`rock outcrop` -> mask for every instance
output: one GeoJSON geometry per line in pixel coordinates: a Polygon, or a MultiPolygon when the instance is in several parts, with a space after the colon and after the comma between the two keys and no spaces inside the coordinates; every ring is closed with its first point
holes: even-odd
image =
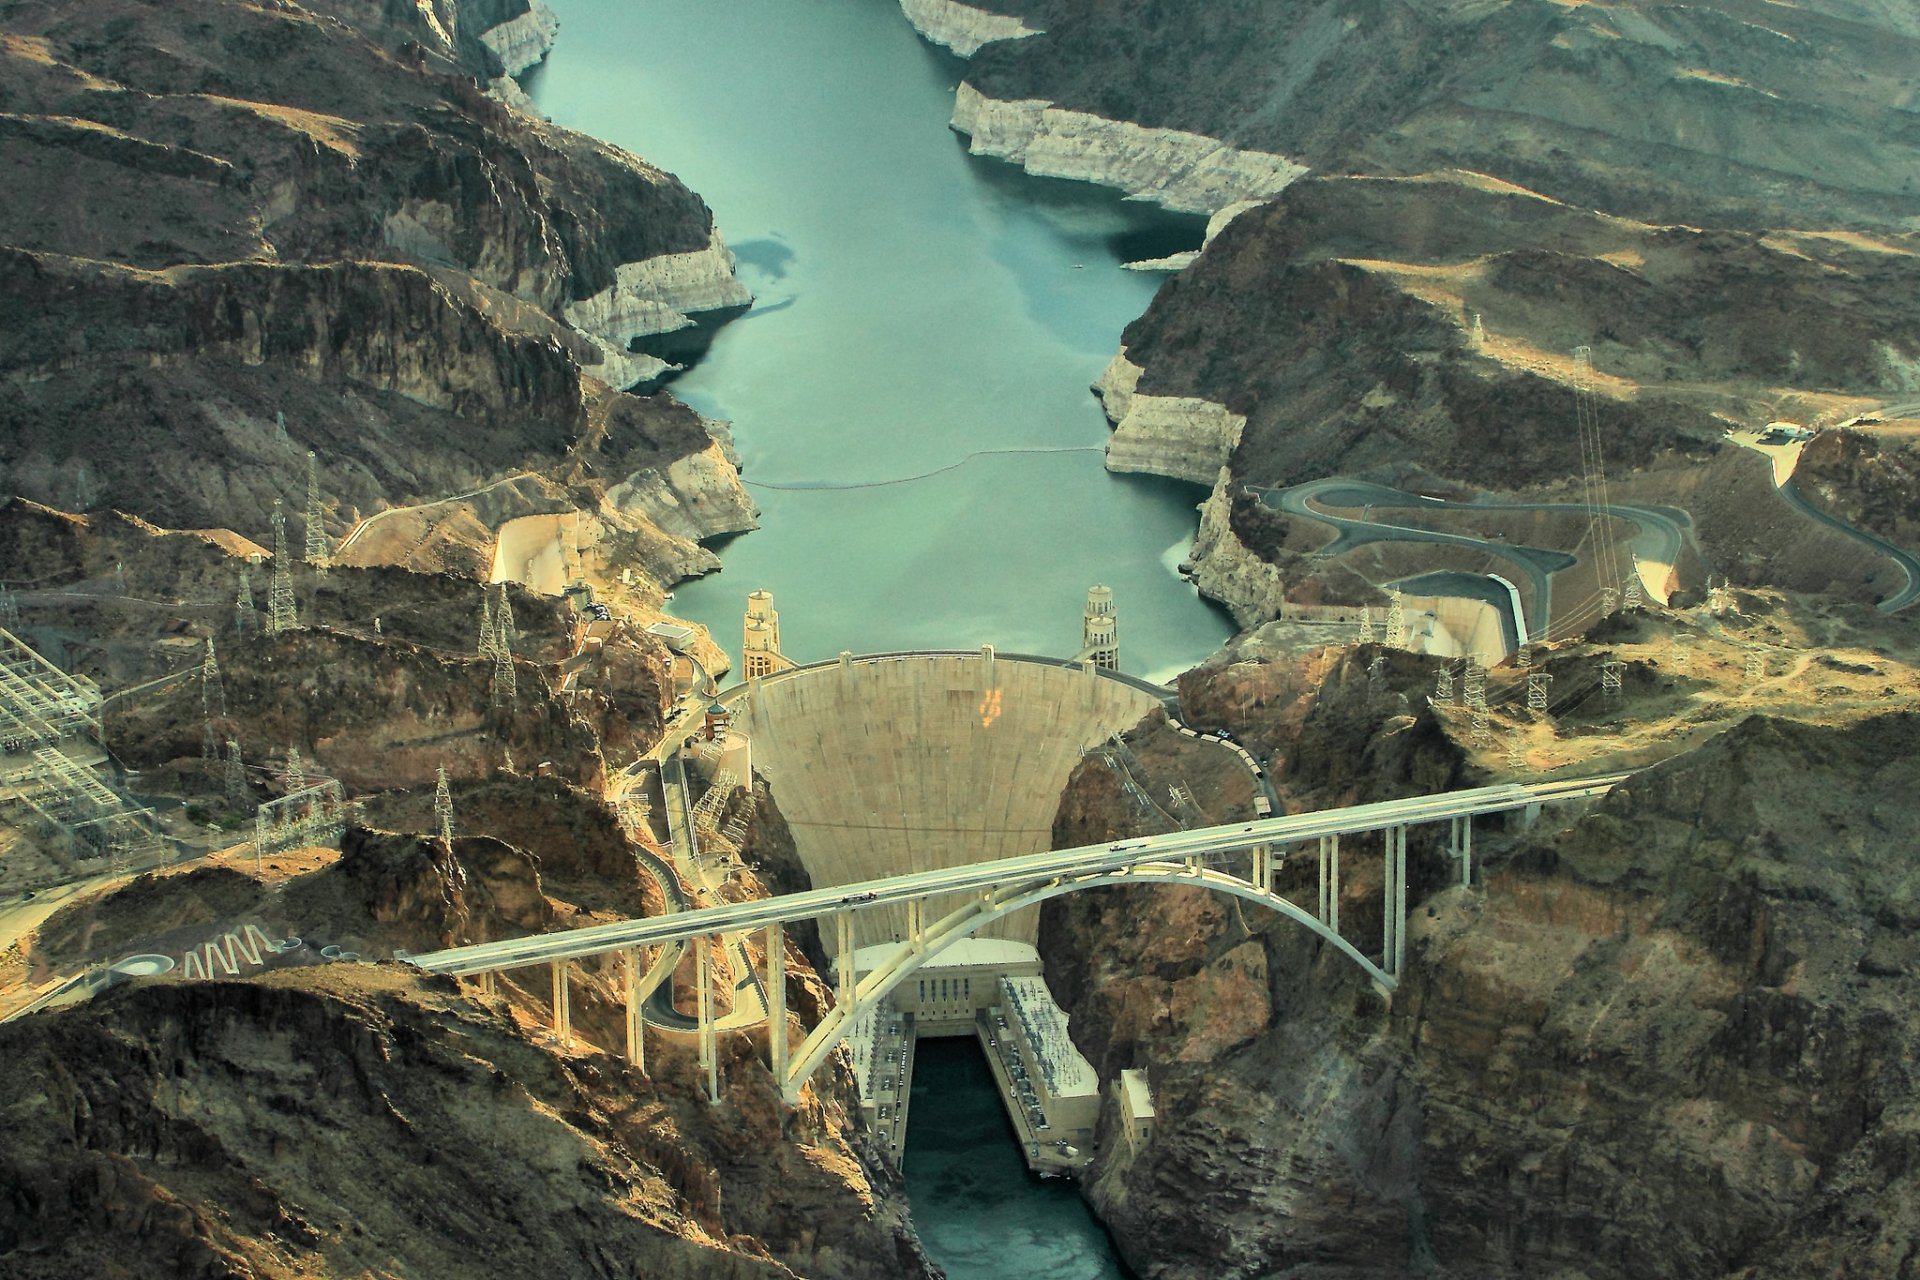
{"type": "Polygon", "coordinates": [[[900,0],[902,11],[918,33],[931,42],[945,47],[960,57],[970,57],[984,45],[995,41],[1024,38],[1039,33],[1016,15],[998,13],[954,0],[900,0]]]}
{"type": "MultiPolygon", "coordinates": [[[[1147,1070],[1158,1116],[1150,1143],[1104,1145],[1089,1194],[1142,1276],[1758,1276],[1900,1274],[1919,1228],[1908,1183],[1915,1083],[1902,1044],[1915,1033],[1906,937],[1916,898],[1901,844],[1915,765],[1898,745],[1916,730],[1912,715],[1893,713],[1812,726],[1757,716],[1624,784],[1586,816],[1552,813],[1530,831],[1480,824],[1484,887],[1460,890],[1430,832],[1413,832],[1409,972],[1388,1006],[1349,963],[1288,923],[1187,890],[1107,890],[1055,899],[1043,915],[1042,948],[1080,1047],[1108,1079],[1125,1067],[1147,1070]]],[[[1327,656],[1289,664],[1224,660],[1182,682],[1183,701],[1275,753],[1274,773],[1291,803],[1334,804],[1474,781],[1429,711],[1401,693],[1424,683],[1412,670],[1370,685],[1362,661],[1327,656]]],[[[1076,805],[1105,784],[1091,761],[1063,802],[1059,844],[1127,835],[1124,803],[1076,805]]],[[[1379,937],[1378,866],[1350,849],[1342,917],[1349,938],[1379,937]]],[[[1315,869],[1309,857],[1280,882],[1311,902],[1315,869]]]]}
{"type": "Polygon", "coordinates": [[[1034,175],[1083,180],[1120,189],[1135,198],[1149,199],[1172,211],[1209,214],[1240,201],[1275,194],[1307,170],[1284,155],[1228,146],[1216,139],[1189,131],[1146,126],[1059,107],[1043,99],[1001,100],[985,96],[966,82],[957,91],[951,127],[968,137],[970,152],[1015,162],[1034,175]]]}
{"type": "Polygon", "coordinates": [[[13,1070],[0,1089],[8,1130],[0,1174],[15,1192],[0,1209],[0,1262],[22,1280],[143,1275],[288,1277],[381,1270],[503,1278],[558,1268],[581,1276],[748,1277],[892,1277],[928,1273],[894,1202],[880,1195],[847,1140],[848,1104],[837,1096],[789,1118],[769,1080],[743,1072],[720,1108],[696,1097],[691,1060],[660,1054],[652,1079],[606,1058],[552,1055],[515,1027],[504,1003],[474,1004],[445,980],[426,980],[389,967],[337,964],[286,969],[244,981],[136,984],[109,991],[86,1010],[39,1017],[0,1029],[13,1070]]]}
{"type": "Polygon", "coordinates": [[[619,473],[592,459],[607,483],[708,450],[705,432],[678,433],[666,402],[643,397],[611,410],[595,387],[625,388],[658,375],[663,365],[628,349],[636,335],[747,302],[704,204],[675,179],[623,152],[500,105],[473,83],[520,69],[550,38],[552,16],[523,0],[395,7],[342,1],[316,11],[217,3],[199,14],[107,0],[74,9],[6,15],[0,141],[19,195],[0,218],[0,270],[11,298],[0,375],[19,393],[0,399],[0,464],[12,489],[59,506],[113,503],[170,526],[263,525],[271,493],[298,493],[307,448],[317,451],[343,526],[354,512],[466,491],[518,471],[558,472],[573,463],[602,420],[652,420],[660,449],[619,473]],[[113,449],[78,423],[111,424],[113,449]]]}

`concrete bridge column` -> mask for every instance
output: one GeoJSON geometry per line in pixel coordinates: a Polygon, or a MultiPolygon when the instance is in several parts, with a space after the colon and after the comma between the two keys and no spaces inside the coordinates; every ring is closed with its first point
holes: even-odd
{"type": "Polygon", "coordinates": [[[712,966],[710,951],[705,939],[695,939],[694,944],[697,950],[698,1024],[699,1061],[706,1069],[710,1105],[718,1102],[717,1073],[717,1055],[712,966]]]}
{"type": "Polygon", "coordinates": [[[480,993],[486,997],[492,997],[495,993],[495,976],[493,971],[487,970],[481,972],[478,976],[478,982],[480,993]]]}
{"type": "Polygon", "coordinates": [[[1463,815],[1452,820],[1453,827],[1450,851],[1460,864],[1460,883],[1464,888],[1472,885],[1472,815],[1463,815]]]}
{"type": "Polygon", "coordinates": [[[1395,830],[1389,827],[1383,834],[1383,942],[1381,967],[1391,975],[1395,972],[1394,962],[1396,926],[1399,922],[1396,892],[1395,855],[1396,851],[1395,830]]]}
{"type": "Polygon", "coordinates": [[[840,979],[837,999],[846,1009],[848,1018],[852,1017],[856,996],[856,979],[853,914],[850,910],[841,910],[836,915],[838,950],[837,959],[840,979]]]}
{"type": "Polygon", "coordinates": [[[1404,971],[1406,946],[1407,850],[1407,827],[1402,825],[1389,832],[1396,846],[1395,865],[1395,947],[1392,959],[1392,972],[1397,979],[1404,971]]]}
{"type": "Polygon", "coordinates": [[[645,1071],[644,1042],[644,1023],[641,993],[639,989],[641,972],[638,948],[626,948],[623,953],[626,994],[625,1021],[627,1060],[641,1070],[645,1071]]]}
{"type": "Polygon", "coordinates": [[[916,952],[925,951],[925,915],[926,903],[924,899],[913,899],[906,904],[907,924],[909,941],[916,952]]]}
{"type": "Polygon", "coordinates": [[[567,963],[564,959],[550,962],[552,978],[552,999],[553,1031],[562,1050],[571,1049],[571,1033],[567,963]]]}
{"type": "Polygon", "coordinates": [[[777,1086],[785,1091],[788,1066],[787,1012],[784,946],[784,929],[781,922],[775,921],[766,927],[766,958],[768,1005],[769,1062],[777,1086]]]}
{"type": "Polygon", "coordinates": [[[1337,833],[1330,836],[1321,836],[1319,845],[1320,885],[1319,919],[1335,933],[1339,932],[1339,910],[1340,888],[1339,864],[1340,838],[1337,833]]]}
{"type": "Polygon", "coordinates": [[[1272,893],[1272,847],[1264,844],[1255,846],[1252,851],[1252,863],[1253,885],[1263,893],[1272,893]]]}

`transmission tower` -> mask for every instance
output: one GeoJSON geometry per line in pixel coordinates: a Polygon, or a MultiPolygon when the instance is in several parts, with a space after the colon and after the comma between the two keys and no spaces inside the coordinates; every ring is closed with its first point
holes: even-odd
{"type": "Polygon", "coordinates": [[[1475,311],[1472,316],[1471,335],[1472,346],[1476,350],[1483,350],[1485,345],[1485,332],[1481,313],[1475,311]]]}
{"type": "Polygon", "coordinates": [[[306,783],[301,756],[296,746],[290,745],[287,752],[283,782],[285,793],[290,794],[305,789],[306,783]]]}
{"type": "Polygon", "coordinates": [[[307,453],[307,496],[305,560],[321,576],[327,572],[330,557],[330,544],[325,532],[319,491],[316,453],[310,449],[307,453]]]}
{"type": "Polygon", "coordinates": [[[444,766],[438,766],[433,811],[439,835],[443,843],[450,849],[453,836],[453,806],[447,777],[444,766]]]}
{"type": "Polygon", "coordinates": [[[242,566],[235,608],[235,623],[237,632],[241,637],[257,633],[260,625],[253,598],[250,581],[250,570],[242,566]]]}
{"type": "Polygon", "coordinates": [[[507,707],[512,705],[517,697],[517,676],[512,658],[505,650],[496,647],[494,655],[494,667],[491,682],[491,702],[496,707],[507,707]]]}
{"type": "Polygon", "coordinates": [[[506,583],[502,582],[499,586],[499,593],[494,612],[498,646],[504,652],[511,653],[513,641],[517,638],[517,631],[506,583]]]}
{"type": "Polygon", "coordinates": [[[1370,686],[1377,690],[1383,681],[1385,660],[1383,655],[1376,652],[1369,660],[1367,670],[1370,686]]]}
{"type": "Polygon", "coordinates": [[[275,542],[274,565],[270,586],[267,631],[269,635],[278,635],[298,628],[297,610],[285,534],[286,519],[280,499],[276,498],[272,518],[275,542]]]}
{"type": "Polygon", "coordinates": [[[493,658],[497,652],[497,634],[490,591],[483,590],[482,603],[482,612],[479,629],[476,652],[479,658],[493,658]]]}
{"type": "Polygon", "coordinates": [[[1644,606],[1644,591],[1638,567],[1637,554],[1631,553],[1630,567],[1624,587],[1623,607],[1627,609],[1638,609],[1644,606]]]}
{"type": "Polygon", "coordinates": [[[1548,705],[1548,687],[1552,678],[1551,674],[1544,669],[1534,670],[1530,669],[1527,673],[1526,701],[1529,711],[1537,713],[1545,713],[1548,705]]]}
{"type": "Polygon", "coordinates": [[[1765,654],[1758,647],[1751,647],[1746,650],[1744,657],[1744,677],[1746,685],[1750,688],[1766,677],[1767,664],[1765,654]]]}
{"type": "Polygon", "coordinates": [[[252,796],[246,780],[244,764],[237,741],[229,738],[226,743],[224,789],[228,807],[237,813],[252,807],[252,796]]]}
{"type": "Polygon", "coordinates": [[[1506,753],[1506,762],[1509,769],[1517,771],[1522,770],[1526,767],[1524,734],[1519,728],[1515,728],[1508,734],[1506,753]]]}
{"type": "Polygon", "coordinates": [[[1603,659],[1601,666],[1602,688],[1603,692],[1609,699],[1618,700],[1623,694],[1623,680],[1624,662],[1615,658],[1603,659]]]}
{"type": "Polygon", "coordinates": [[[1386,624],[1385,642],[1389,647],[1404,648],[1406,644],[1406,636],[1402,598],[1398,587],[1390,589],[1389,605],[1386,624]]]}
{"type": "Polygon", "coordinates": [[[1373,605],[1364,604],[1360,606],[1360,644],[1372,644],[1375,638],[1373,627],[1373,605]]]}
{"type": "Polygon", "coordinates": [[[1616,588],[1619,578],[1604,468],[1600,429],[1593,387],[1592,348],[1583,345],[1574,349],[1576,417],[1583,470],[1583,493],[1589,521],[1589,541],[1595,556],[1596,581],[1600,582],[1603,612],[1611,612],[1617,599],[1616,588]]]}
{"type": "Polygon", "coordinates": [[[204,657],[201,668],[203,715],[211,719],[217,704],[219,716],[226,716],[226,703],[212,636],[206,637],[204,657]]]}
{"type": "Polygon", "coordinates": [[[1454,697],[1454,684],[1452,662],[1448,660],[1439,667],[1435,674],[1435,702],[1441,705],[1452,705],[1454,697]]]}
{"type": "Polygon", "coordinates": [[[4,584],[0,582],[0,625],[10,630],[18,630],[20,625],[20,615],[17,595],[8,589],[4,584]]]}
{"type": "Polygon", "coordinates": [[[286,418],[283,411],[276,411],[276,441],[280,443],[291,443],[286,427],[286,418]]]}

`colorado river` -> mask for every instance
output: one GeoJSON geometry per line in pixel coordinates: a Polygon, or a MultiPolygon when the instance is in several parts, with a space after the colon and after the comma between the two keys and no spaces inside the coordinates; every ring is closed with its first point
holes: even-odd
{"type": "Polygon", "coordinates": [[[1069,656],[1078,649],[1086,587],[1103,582],[1115,588],[1124,669],[1161,680],[1208,656],[1231,630],[1174,570],[1193,534],[1200,491],[1171,481],[1109,475],[1101,464],[1107,426],[1088,389],[1161,280],[1118,264],[1198,244],[1198,220],[1176,220],[1088,186],[1035,180],[996,162],[972,159],[946,125],[963,64],[919,41],[892,0],[646,0],[554,0],[563,27],[552,58],[528,82],[535,103],[558,122],[610,140],[677,174],[710,202],[756,300],[671,387],[705,415],[730,420],[763,527],[722,548],[725,571],[679,588],[674,612],[706,624],[737,659],[745,594],[763,586],[775,593],[786,653],[803,662],[850,650],[978,647],[1069,656]]]}

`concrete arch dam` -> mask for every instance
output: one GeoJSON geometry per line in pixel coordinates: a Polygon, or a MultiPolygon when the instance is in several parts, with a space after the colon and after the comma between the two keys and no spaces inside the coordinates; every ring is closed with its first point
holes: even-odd
{"type": "MultiPolygon", "coordinates": [[[[752,739],[753,766],[769,780],[815,888],[1000,859],[1050,847],[1053,819],[1068,778],[1083,751],[1136,724],[1169,696],[1147,684],[1068,662],[981,653],[874,655],[799,668],[760,680],[733,695],[752,739]]],[[[884,905],[854,913],[854,946],[894,941],[910,933],[905,905],[884,905]]],[[[981,935],[1033,943],[1038,911],[1030,906],[984,928],[981,935]]],[[[964,894],[930,900],[928,919],[960,905],[964,894]]]]}

